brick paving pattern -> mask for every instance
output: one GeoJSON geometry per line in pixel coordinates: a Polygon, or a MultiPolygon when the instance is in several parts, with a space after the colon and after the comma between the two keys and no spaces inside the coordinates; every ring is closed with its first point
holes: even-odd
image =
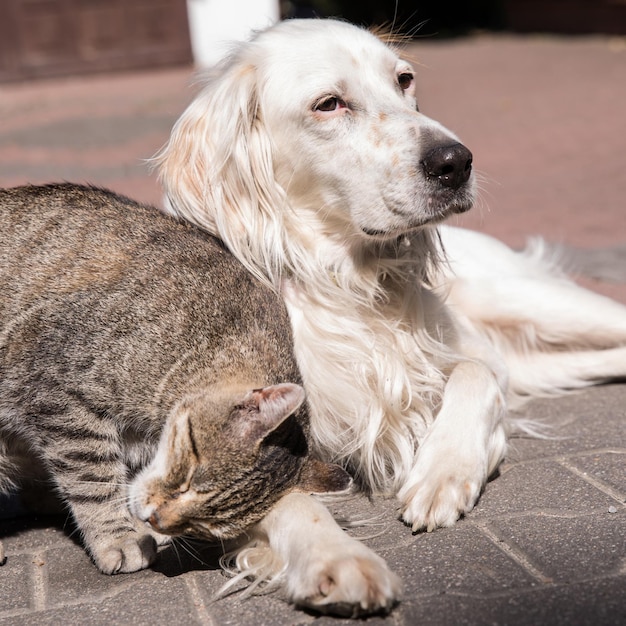
{"type": "MultiPolygon", "coordinates": [[[[549,440],[516,439],[498,478],[489,483],[476,509],[453,528],[415,536],[398,521],[394,500],[360,498],[331,506],[342,517],[372,520],[370,525],[351,530],[382,555],[405,582],[404,600],[390,616],[368,618],[367,624],[414,625],[504,624],[525,625],[616,625],[626,623],[626,385],[609,385],[553,400],[535,401],[525,412],[557,426],[557,437],[549,440]]],[[[420,42],[409,50],[418,60],[420,108],[456,131],[473,151],[482,179],[483,201],[460,222],[500,237],[517,247],[532,233],[583,247],[624,244],[626,237],[624,156],[626,152],[626,40],[600,37],[481,36],[447,42],[420,42]]],[[[27,517],[0,520],[0,533],[10,560],[0,570],[0,624],[154,624],[252,625],[341,624],[349,621],[317,616],[287,606],[276,594],[242,599],[238,593],[214,602],[212,596],[226,579],[217,567],[217,551],[200,545],[166,549],[152,570],[111,577],[98,574],[62,519],[27,517]]],[[[144,162],[165,142],[171,125],[193,94],[191,67],[172,70],[0,86],[0,185],[70,180],[107,186],[144,202],[160,204],[160,191],[144,162]]],[[[592,287],[626,303],[626,286],[588,283],[592,287]]]]}

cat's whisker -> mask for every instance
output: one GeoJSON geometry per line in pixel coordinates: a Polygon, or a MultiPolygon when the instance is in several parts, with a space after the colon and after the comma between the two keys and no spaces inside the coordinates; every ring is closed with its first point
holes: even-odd
{"type": "MultiPolygon", "coordinates": [[[[200,551],[193,547],[193,543],[194,539],[182,536],[174,538],[173,544],[179,546],[190,556],[204,566],[210,565],[200,557],[200,551]]],[[[179,557],[179,564],[180,562],[180,555],[179,557]]]]}
{"type": "Polygon", "coordinates": [[[78,536],[82,537],[82,533],[80,527],[74,523],[72,516],[68,513],[63,524],[63,528],[64,532],[66,532],[68,537],[71,538],[78,536]],[[71,525],[71,529],[67,527],[71,525]]]}
{"type": "Polygon", "coordinates": [[[178,548],[181,544],[179,541],[180,538],[172,538],[172,540],[168,545],[173,551],[175,555],[178,562],[179,567],[182,568],[182,561],[180,553],[178,548]]]}

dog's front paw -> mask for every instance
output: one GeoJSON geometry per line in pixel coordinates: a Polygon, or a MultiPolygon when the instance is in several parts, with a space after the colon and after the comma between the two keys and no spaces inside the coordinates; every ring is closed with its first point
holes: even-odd
{"type": "Polygon", "coordinates": [[[443,437],[432,436],[427,439],[419,451],[416,462],[405,485],[398,493],[402,506],[402,520],[410,526],[414,532],[421,530],[431,531],[437,528],[452,526],[460,517],[473,509],[489,476],[497,467],[503,458],[506,447],[506,436],[503,428],[497,427],[493,431],[486,445],[469,437],[462,441],[448,441],[443,437]]]}
{"type": "Polygon", "coordinates": [[[90,545],[89,550],[96,565],[104,574],[129,573],[144,569],[154,562],[156,555],[156,541],[152,535],[130,532],[123,537],[115,540],[101,541],[94,545],[90,545]]]}
{"type": "Polygon", "coordinates": [[[354,543],[347,548],[346,544],[331,546],[327,545],[308,558],[287,568],[287,590],[291,601],[298,606],[312,609],[319,612],[350,617],[389,612],[399,598],[401,587],[400,579],[388,568],[384,560],[362,544],[346,536],[347,540],[354,543]]]}
{"type": "Polygon", "coordinates": [[[447,475],[429,476],[409,482],[398,494],[403,506],[402,517],[403,521],[412,527],[413,533],[422,530],[432,531],[437,528],[452,526],[460,516],[471,511],[479,497],[484,481],[484,473],[480,472],[478,476],[472,476],[462,472],[447,475]]]}

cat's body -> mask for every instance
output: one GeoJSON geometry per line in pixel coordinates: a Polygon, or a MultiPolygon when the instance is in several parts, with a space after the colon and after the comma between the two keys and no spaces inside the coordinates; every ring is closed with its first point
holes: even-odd
{"type": "Polygon", "coordinates": [[[292,354],[289,321],[281,299],[255,281],[215,239],[175,220],[106,191],[66,184],[0,190],[0,493],[17,489],[25,481],[49,478],[72,513],[97,566],[104,572],[131,571],[147,566],[154,558],[156,541],[164,534],[189,534],[205,537],[233,537],[261,519],[279,498],[305,480],[307,489],[329,490],[345,488],[348,478],[340,469],[316,463],[307,456],[307,421],[297,367],[292,354]]]}

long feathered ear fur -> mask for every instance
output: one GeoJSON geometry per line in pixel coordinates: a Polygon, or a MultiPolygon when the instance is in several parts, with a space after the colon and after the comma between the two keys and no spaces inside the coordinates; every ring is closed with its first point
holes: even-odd
{"type": "Polygon", "coordinates": [[[189,106],[174,126],[169,141],[154,161],[160,170],[159,176],[171,208],[175,214],[198,225],[219,237],[251,272],[264,282],[278,289],[282,269],[287,261],[280,256],[285,248],[283,238],[286,230],[282,221],[287,197],[274,178],[270,139],[265,129],[257,97],[257,71],[253,63],[247,61],[249,47],[254,46],[252,42],[243,45],[216,70],[202,91],[189,106]]]}
{"type": "Polygon", "coordinates": [[[396,242],[363,244],[354,255],[348,241],[344,256],[330,260],[311,248],[296,208],[291,206],[286,192],[275,179],[271,131],[266,126],[260,95],[262,90],[259,66],[266,58],[267,42],[264,33],[252,41],[239,44],[234,53],[215,69],[202,90],[175,124],[168,143],[154,160],[171,212],[219,237],[244,266],[255,276],[276,291],[280,291],[282,276],[297,277],[301,284],[306,284],[312,297],[325,299],[328,307],[345,293],[352,307],[355,298],[368,306],[381,295],[381,276],[390,277],[398,275],[401,283],[418,268],[423,282],[428,282],[428,274],[437,261],[439,248],[435,229],[424,229],[411,235],[416,244],[411,247],[409,263],[396,242]]]}

